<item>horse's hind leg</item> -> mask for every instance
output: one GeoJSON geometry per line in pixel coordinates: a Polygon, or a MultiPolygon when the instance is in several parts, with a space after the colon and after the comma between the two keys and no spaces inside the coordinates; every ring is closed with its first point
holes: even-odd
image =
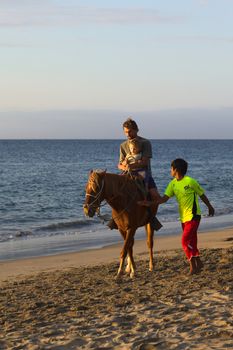
{"type": "Polygon", "coordinates": [[[152,229],[150,224],[147,224],[145,227],[147,235],[147,244],[149,251],[149,271],[153,271],[154,266],[153,253],[154,234],[154,230],[152,229]]]}
{"type": "Polygon", "coordinates": [[[133,254],[133,248],[134,240],[133,238],[132,246],[129,248],[128,253],[128,258],[130,262],[130,276],[132,279],[135,275],[136,266],[134,261],[133,254]]]}
{"type": "Polygon", "coordinates": [[[132,249],[134,241],[134,231],[133,234],[131,230],[127,230],[127,231],[126,235],[124,232],[120,231],[123,237],[125,237],[124,242],[124,244],[121,252],[119,269],[118,270],[117,277],[119,277],[123,274],[124,262],[127,255],[128,254],[129,254],[129,258],[131,261],[131,272],[133,267],[134,272],[135,270],[135,265],[132,253],[132,249]]]}
{"type": "MultiPolygon", "coordinates": [[[[126,253],[124,254],[123,255],[124,251],[123,252],[124,248],[124,245],[123,248],[121,252],[120,261],[120,263],[117,274],[117,278],[121,277],[123,273],[124,263],[124,261],[126,257],[126,253]]],[[[119,230],[124,240],[124,243],[126,239],[126,232],[120,229],[119,230]]],[[[125,242],[124,244],[125,246],[125,242]]]]}
{"type": "Polygon", "coordinates": [[[133,256],[133,248],[131,248],[130,250],[129,248],[127,259],[127,265],[125,269],[125,272],[129,274],[131,278],[134,277],[136,268],[136,266],[133,256]]]}
{"type": "Polygon", "coordinates": [[[131,260],[128,254],[127,261],[127,265],[125,271],[125,272],[130,274],[131,270],[131,264],[132,266],[131,260]]]}

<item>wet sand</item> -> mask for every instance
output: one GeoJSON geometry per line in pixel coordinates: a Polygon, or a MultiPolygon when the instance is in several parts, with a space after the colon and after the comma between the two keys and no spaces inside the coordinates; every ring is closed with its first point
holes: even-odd
{"type": "Polygon", "coordinates": [[[137,266],[137,276],[132,280],[126,274],[119,280],[115,279],[118,266],[119,245],[108,247],[104,249],[40,258],[15,261],[0,264],[0,349],[138,349],[142,350],[163,349],[233,349],[233,229],[199,234],[199,245],[204,266],[203,272],[190,276],[188,264],[181,249],[179,236],[155,238],[155,269],[152,273],[148,271],[148,255],[145,241],[135,241],[135,258],[137,266]]]}

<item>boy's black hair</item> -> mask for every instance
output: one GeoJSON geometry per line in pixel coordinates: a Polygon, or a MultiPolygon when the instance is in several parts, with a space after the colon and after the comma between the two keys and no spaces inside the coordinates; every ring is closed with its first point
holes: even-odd
{"type": "Polygon", "coordinates": [[[186,174],[188,167],[188,163],[183,159],[179,158],[174,160],[171,162],[171,166],[174,170],[175,168],[179,174],[184,176],[186,174]]]}

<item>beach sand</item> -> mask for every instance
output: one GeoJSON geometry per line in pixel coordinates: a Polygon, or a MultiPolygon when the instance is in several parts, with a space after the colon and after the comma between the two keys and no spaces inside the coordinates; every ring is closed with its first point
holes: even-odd
{"type": "Polygon", "coordinates": [[[229,349],[233,347],[233,229],[199,234],[199,246],[204,264],[204,270],[196,275],[189,276],[189,266],[181,249],[180,236],[162,237],[155,237],[155,269],[152,273],[148,271],[148,255],[145,241],[135,241],[135,257],[137,268],[137,276],[132,280],[126,274],[119,280],[115,279],[121,245],[116,245],[102,249],[54,256],[6,262],[0,262],[0,349],[57,349],[136,349],[141,350],[164,349],[229,349]]]}

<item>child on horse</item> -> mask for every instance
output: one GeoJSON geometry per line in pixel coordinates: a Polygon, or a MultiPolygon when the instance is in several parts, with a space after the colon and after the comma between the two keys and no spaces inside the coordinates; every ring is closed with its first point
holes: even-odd
{"type": "MultiPolygon", "coordinates": [[[[145,192],[150,194],[150,197],[152,201],[157,199],[158,198],[157,191],[155,193],[154,188],[154,187],[149,186],[150,184],[153,180],[147,168],[144,167],[140,168],[140,162],[142,159],[142,149],[140,141],[137,139],[131,139],[133,140],[129,140],[129,151],[130,151],[126,156],[122,163],[127,169],[127,164],[135,164],[137,161],[138,167],[138,168],[126,171],[125,169],[124,173],[125,173],[129,172],[130,174],[138,176],[142,178],[145,186],[145,192]]],[[[143,205],[144,201],[140,202],[137,203],[143,205]]],[[[145,203],[147,198],[145,196],[145,203]]]]}

